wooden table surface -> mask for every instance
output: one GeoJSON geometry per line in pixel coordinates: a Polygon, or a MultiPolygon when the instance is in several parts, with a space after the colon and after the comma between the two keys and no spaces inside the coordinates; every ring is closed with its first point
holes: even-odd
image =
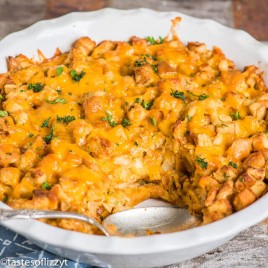
{"type": "MultiPolygon", "coordinates": [[[[167,0],[163,1],[159,0],[58,0],[0,0],[0,39],[9,33],[25,28],[35,22],[43,19],[56,17],[72,11],[84,11],[100,9],[106,7],[111,7],[125,9],[144,7],[162,11],[177,11],[197,17],[202,18],[211,18],[227,26],[246,30],[258,40],[268,42],[268,0],[167,0]]],[[[229,268],[234,267],[263,268],[268,267],[268,220],[267,220],[243,232],[224,245],[208,253],[191,260],[178,264],[167,266],[164,268],[229,268]]]]}

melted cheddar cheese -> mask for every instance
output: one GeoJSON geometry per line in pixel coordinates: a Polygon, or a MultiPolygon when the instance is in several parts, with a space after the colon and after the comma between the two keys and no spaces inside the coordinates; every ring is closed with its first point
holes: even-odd
{"type": "MultiPolygon", "coordinates": [[[[218,220],[249,205],[264,194],[267,190],[268,152],[267,119],[268,91],[256,66],[248,66],[243,70],[237,70],[231,60],[227,59],[219,48],[208,49],[204,43],[192,42],[185,45],[176,37],[161,39],[131,37],[130,41],[104,41],[97,45],[89,37],[82,37],[75,42],[71,50],[65,54],[58,50],[52,58],[47,59],[39,52],[40,58],[38,62],[21,55],[8,58],[8,72],[0,75],[1,102],[0,123],[0,198],[13,208],[27,208],[72,211],[91,216],[100,221],[109,214],[130,208],[149,198],[159,198],[180,206],[187,206],[191,212],[201,216],[204,224],[218,220]]],[[[98,233],[94,227],[77,221],[60,219],[47,221],[60,227],[90,233],[98,233]]]]}

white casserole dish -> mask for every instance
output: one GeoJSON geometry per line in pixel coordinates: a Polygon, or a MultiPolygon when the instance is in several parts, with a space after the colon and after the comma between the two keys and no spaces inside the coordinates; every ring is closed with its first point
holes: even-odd
{"type": "MultiPolygon", "coordinates": [[[[56,19],[39,22],[22,31],[11,34],[0,42],[0,72],[6,71],[6,57],[21,53],[30,57],[36,54],[38,48],[48,57],[53,55],[57,46],[63,51],[69,50],[73,41],[82,36],[89,36],[98,42],[104,39],[119,40],[127,40],[130,36],[135,35],[142,37],[151,36],[166,36],[171,26],[170,20],[178,16],[182,17],[178,32],[180,39],[185,42],[192,41],[205,42],[209,47],[219,46],[228,57],[235,62],[238,68],[254,63],[266,72],[266,84],[268,84],[268,47],[258,42],[245,32],[231,29],[210,20],[202,20],[193,18],[177,12],[157,12],[145,9],[130,10],[126,11],[111,9],[104,9],[100,11],[81,13],[73,13],[56,19]]],[[[81,262],[102,267],[130,268],[139,267],[152,267],[177,263],[195,257],[211,250],[224,243],[240,232],[268,217],[268,193],[247,208],[221,220],[204,226],[176,233],[133,238],[105,237],[85,234],[56,228],[40,222],[31,220],[23,221],[16,220],[3,223],[10,229],[26,237],[45,249],[58,255],[81,262]]],[[[0,208],[7,207],[1,201],[0,208]]]]}

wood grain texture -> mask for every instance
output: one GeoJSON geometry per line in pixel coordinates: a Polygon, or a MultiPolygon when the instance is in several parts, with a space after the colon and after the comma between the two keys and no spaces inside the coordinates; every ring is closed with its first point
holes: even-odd
{"type": "Polygon", "coordinates": [[[188,261],[178,264],[170,265],[161,268],[230,268],[268,268],[268,225],[263,222],[247,230],[242,232],[231,240],[223,245],[214,250],[188,261]]]}
{"type": "Polygon", "coordinates": [[[246,31],[252,35],[257,39],[263,41],[268,39],[268,0],[233,0],[234,20],[234,26],[237,28],[242,29],[246,31]]]}
{"type": "Polygon", "coordinates": [[[164,11],[176,11],[180,12],[199,18],[209,18],[217,21],[227,26],[233,27],[232,4],[232,0],[168,0],[164,1],[154,0],[137,0],[133,1],[127,0],[106,0],[107,6],[122,9],[126,9],[139,8],[141,7],[146,8],[150,8],[155,10],[164,11]]]}
{"type": "Polygon", "coordinates": [[[38,21],[46,18],[46,1],[44,0],[0,0],[0,39],[12,32],[18,31],[38,21]]]}
{"type": "MultiPolygon", "coordinates": [[[[233,26],[247,30],[257,38],[268,41],[268,13],[267,9],[268,5],[268,0],[234,0],[234,7],[231,0],[164,0],[166,1],[155,0],[71,0],[0,0],[0,39],[9,33],[22,29],[37,21],[79,10],[87,11],[104,7],[111,7],[123,9],[136,8],[143,7],[161,11],[177,11],[197,17],[202,18],[210,18],[215,20],[228,26],[233,26]],[[247,3],[252,7],[255,3],[255,9],[244,7],[247,3]]],[[[165,268],[242,268],[268,268],[268,220],[243,232],[224,245],[208,253],[188,261],[175,265],[166,266],[165,268]]]]}

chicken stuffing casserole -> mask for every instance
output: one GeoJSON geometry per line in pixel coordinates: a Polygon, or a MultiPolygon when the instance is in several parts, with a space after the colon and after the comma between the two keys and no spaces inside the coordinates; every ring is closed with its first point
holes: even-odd
{"type": "MultiPolygon", "coordinates": [[[[256,66],[248,66],[241,70],[236,69],[233,62],[225,57],[220,48],[208,49],[205,44],[197,42],[182,43],[178,37],[171,34],[165,38],[143,38],[133,37],[126,41],[104,41],[98,44],[88,37],[82,37],[76,41],[68,53],[57,50],[54,56],[48,59],[39,51],[39,60],[35,61],[23,55],[8,58],[8,72],[0,74],[1,103],[0,118],[0,199],[13,208],[56,210],[78,212],[92,217],[101,222],[109,214],[128,209],[149,198],[159,198],[175,205],[188,207],[190,212],[201,217],[203,225],[218,220],[246,207],[266,193],[268,172],[268,138],[267,125],[268,91],[261,74],[256,66]]],[[[68,219],[44,220],[61,228],[96,234],[98,230],[94,226],[78,221],[68,219]]]]}

